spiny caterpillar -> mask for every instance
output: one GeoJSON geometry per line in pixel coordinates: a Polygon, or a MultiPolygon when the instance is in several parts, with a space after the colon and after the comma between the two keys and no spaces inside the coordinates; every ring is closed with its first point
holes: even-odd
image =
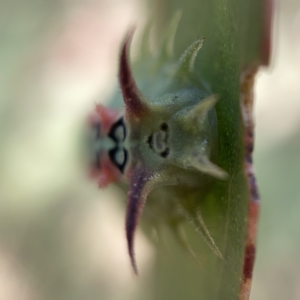
{"type": "Polygon", "coordinates": [[[215,110],[216,98],[205,86],[202,81],[193,71],[196,56],[204,41],[204,37],[193,42],[182,55],[178,61],[172,57],[172,45],[179,18],[178,13],[171,24],[169,34],[160,52],[156,57],[148,58],[148,62],[141,61],[139,71],[147,74],[141,84],[137,84],[130,63],[129,52],[134,30],[129,32],[122,47],[119,65],[119,82],[125,107],[124,111],[111,108],[107,108],[99,104],[90,116],[90,123],[95,131],[94,149],[95,157],[92,173],[100,187],[104,187],[110,183],[122,181],[128,183],[129,187],[126,218],[126,234],[129,254],[134,271],[137,275],[137,267],[134,255],[134,235],[145,204],[149,194],[155,189],[155,198],[152,202],[163,202],[169,207],[173,206],[177,209],[176,213],[170,213],[172,222],[181,220],[188,216],[211,248],[218,256],[222,257],[221,253],[209,233],[199,211],[194,211],[193,204],[186,205],[183,199],[189,191],[202,190],[203,194],[207,193],[214,178],[225,179],[228,174],[212,162],[217,160],[218,152],[218,135],[217,118],[215,110]]]}

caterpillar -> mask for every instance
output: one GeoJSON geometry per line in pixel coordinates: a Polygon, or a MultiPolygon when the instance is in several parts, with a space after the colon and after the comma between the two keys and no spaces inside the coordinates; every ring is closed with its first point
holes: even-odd
{"type": "Polygon", "coordinates": [[[215,107],[217,97],[209,89],[194,71],[195,59],[204,42],[204,38],[197,39],[184,51],[179,60],[173,57],[172,46],[178,22],[180,18],[177,14],[171,23],[169,34],[159,54],[154,57],[150,57],[148,61],[140,62],[139,71],[145,74],[143,82],[135,79],[129,56],[130,52],[130,46],[134,33],[134,28],[128,33],[122,46],[119,64],[119,83],[125,108],[116,109],[97,104],[95,110],[89,117],[89,121],[94,133],[93,151],[94,157],[91,173],[101,188],[111,183],[123,182],[129,186],[126,217],[126,235],[129,255],[134,272],[138,273],[134,250],[134,236],[147,199],[152,197],[152,203],[163,202],[169,211],[170,220],[180,220],[192,215],[191,219],[200,230],[203,237],[214,252],[222,258],[222,255],[201,218],[201,214],[198,209],[194,209],[193,201],[199,201],[191,196],[188,205],[183,198],[192,191],[201,189],[203,196],[207,194],[214,179],[226,179],[227,173],[216,165],[218,154],[218,123],[215,107]]]}

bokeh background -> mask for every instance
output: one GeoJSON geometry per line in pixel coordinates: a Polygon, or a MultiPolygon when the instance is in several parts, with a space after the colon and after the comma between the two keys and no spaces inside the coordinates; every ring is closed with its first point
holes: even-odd
{"type": "MultiPolygon", "coordinates": [[[[128,27],[134,23],[143,25],[147,18],[148,9],[142,0],[53,0],[1,1],[0,3],[0,219],[0,300],[101,299],[109,300],[138,299],[176,299],[170,295],[158,292],[155,283],[157,260],[155,246],[141,230],[137,236],[138,262],[141,274],[138,279],[133,276],[127,253],[124,228],[124,194],[110,187],[100,192],[95,183],[88,180],[84,145],[82,141],[87,115],[93,108],[95,102],[107,102],[116,87],[117,62],[120,44],[128,27]]],[[[278,3],[274,27],[274,48],[271,66],[260,71],[256,86],[256,133],[255,166],[262,199],[262,206],[258,242],[258,251],[251,300],[265,300],[300,299],[300,109],[300,4],[298,0],[285,0],[278,3]]],[[[172,273],[169,278],[161,277],[160,289],[171,284],[172,273]]],[[[193,292],[187,287],[182,287],[182,291],[193,292]]]]}

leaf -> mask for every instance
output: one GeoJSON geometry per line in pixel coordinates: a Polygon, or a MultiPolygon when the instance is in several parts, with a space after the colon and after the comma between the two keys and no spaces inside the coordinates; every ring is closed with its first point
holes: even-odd
{"type": "MultiPolygon", "coordinates": [[[[272,2],[255,0],[201,1],[187,0],[189,1],[170,0],[167,6],[164,0],[158,3],[155,11],[160,13],[157,21],[152,21],[161,24],[158,33],[168,24],[169,18],[178,9],[182,9],[183,15],[175,40],[175,53],[178,55],[199,36],[206,36],[206,41],[196,61],[195,70],[206,82],[213,92],[218,95],[220,99],[216,107],[218,119],[219,143],[219,158],[218,165],[231,174],[227,182],[217,182],[206,198],[199,187],[198,195],[198,202],[191,205],[189,209],[193,211],[200,210],[206,223],[216,228],[210,231],[223,256],[223,260],[213,259],[205,247],[198,251],[198,258],[204,265],[202,271],[193,269],[188,271],[183,264],[170,262],[168,255],[162,255],[159,259],[160,268],[156,277],[157,294],[155,299],[166,299],[170,298],[183,299],[249,299],[256,248],[255,244],[257,223],[259,208],[259,197],[255,178],[252,167],[253,133],[252,107],[253,103],[253,87],[256,73],[260,65],[268,65],[270,54],[270,32],[272,12],[272,2]],[[173,265],[165,270],[163,266],[169,263],[173,265]]],[[[188,203],[190,190],[176,197],[184,197],[188,203]]],[[[177,259],[184,260],[178,253],[177,259]]],[[[196,240],[194,235],[190,240],[196,240]]],[[[190,218],[191,223],[195,222],[190,218]]]]}

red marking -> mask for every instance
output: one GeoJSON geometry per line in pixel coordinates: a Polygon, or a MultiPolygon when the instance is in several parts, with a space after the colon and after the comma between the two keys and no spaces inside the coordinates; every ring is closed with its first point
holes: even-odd
{"type": "Polygon", "coordinates": [[[250,205],[248,229],[248,242],[253,243],[255,243],[255,241],[257,233],[258,221],[259,215],[260,203],[256,201],[255,202],[251,202],[250,205]]]}
{"type": "MultiPolygon", "coordinates": [[[[239,299],[244,300],[248,300],[249,298],[255,259],[255,254],[256,250],[255,246],[257,231],[257,225],[259,214],[260,200],[252,163],[252,153],[254,145],[254,134],[252,114],[253,112],[253,89],[255,76],[258,66],[253,66],[245,69],[241,77],[241,100],[244,124],[245,128],[244,137],[245,151],[244,168],[249,190],[249,201],[248,222],[243,272],[243,283],[241,287],[239,299]]],[[[270,40],[264,40],[261,42],[268,42],[265,48],[261,51],[267,51],[262,53],[262,63],[267,64],[269,59],[270,52],[269,44],[270,40]]],[[[270,0],[264,0],[264,3],[271,3],[270,0]]],[[[269,34],[262,38],[269,38],[269,34]]],[[[268,19],[265,24],[269,22],[268,19]]]]}
{"type": "Polygon", "coordinates": [[[101,125],[101,134],[105,136],[107,136],[112,126],[121,116],[120,110],[106,107],[101,104],[97,104],[94,111],[88,116],[88,122],[91,127],[93,127],[98,124],[100,123],[101,125]]]}
{"type": "Polygon", "coordinates": [[[253,268],[254,265],[255,255],[256,250],[254,244],[248,244],[246,248],[245,256],[244,261],[243,278],[244,282],[252,278],[253,268]]]}
{"type": "Polygon", "coordinates": [[[114,123],[117,121],[120,116],[120,112],[119,110],[106,107],[100,104],[97,104],[96,107],[96,111],[98,114],[100,118],[101,122],[101,131],[104,136],[108,135],[109,131],[114,123]]]}
{"type": "Polygon", "coordinates": [[[108,156],[103,154],[101,157],[101,168],[96,168],[95,166],[91,166],[89,176],[93,179],[97,180],[98,184],[100,188],[104,188],[105,187],[111,183],[118,181],[121,177],[122,176],[120,172],[116,166],[111,162],[108,156]]]}

